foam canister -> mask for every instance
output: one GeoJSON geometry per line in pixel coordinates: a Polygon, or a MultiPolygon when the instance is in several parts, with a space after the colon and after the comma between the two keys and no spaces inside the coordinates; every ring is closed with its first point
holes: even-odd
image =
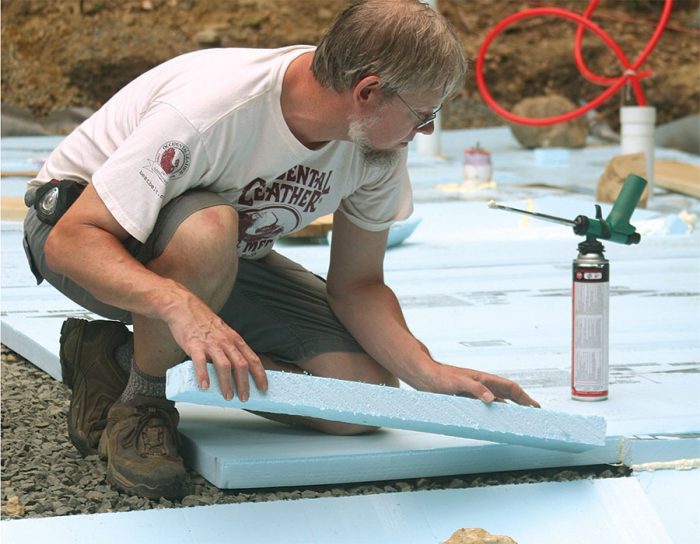
{"type": "Polygon", "coordinates": [[[603,246],[599,241],[594,240],[579,243],[579,253],[573,264],[572,309],[572,368],[571,383],[573,399],[587,401],[604,400],[608,398],[609,371],[608,367],[609,331],[609,261],[603,257],[603,246]]]}

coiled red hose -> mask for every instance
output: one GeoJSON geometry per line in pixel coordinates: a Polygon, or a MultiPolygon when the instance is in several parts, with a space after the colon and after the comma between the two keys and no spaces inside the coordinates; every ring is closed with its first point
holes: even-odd
{"type": "Polygon", "coordinates": [[[647,104],[641,85],[640,80],[650,76],[652,71],[638,71],[658,42],[668,23],[674,0],[665,0],[661,16],[652,36],[639,56],[632,63],[616,42],[600,27],[589,19],[601,0],[591,0],[583,15],[562,8],[550,7],[533,8],[521,11],[507,17],[497,24],[486,37],[479,50],[476,65],[476,79],[478,88],[483,98],[494,111],[511,122],[535,126],[544,126],[572,120],[595,108],[610,98],[628,82],[631,84],[638,105],[643,106],[647,104]],[[576,63],[583,76],[593,83],[609,87],[594,99],[575,110],[555,116],[542,118],[530,118],[516,115],[506,110],[498,104],[488,91],[483,74],[485,58],[489,46],[500,32],[517,21],[538,16],[552,16],[565,18],[577,22],[578,26],[575,38],[575,57],[576,63]],[[605,42],[619,59],[624,69],[623,74],[617,77],[605,77],[594,74],[585,65],[581,51],[584,29],[592,30],[605,42]]]}

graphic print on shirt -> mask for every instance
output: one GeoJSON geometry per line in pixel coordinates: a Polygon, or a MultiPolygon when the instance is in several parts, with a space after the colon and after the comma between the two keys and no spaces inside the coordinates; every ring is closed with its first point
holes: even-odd
{"type": "Polygon", "coordinates": [[[160,199],[164,199],[165,195],[165,186],[167,181],[179,178],[188,170],[191,160],[191,154],[189,148],[182,142],[172,140],[164,143],[159,149],[156,154],[155,160],[147,160],[147,164],[143,166],[139,173],[147,185],[160,199]]]}
{"type": "Polygon", "coordinates": [[[237,202],[239,215],[239,234],[238,253],[243,257],[254,258],[268,251],[280,236],[291,233],[318,216],[317,207],[324,195],[330,193],[330,181],[333,171],[324,172],[302,165],[296,165],[273,180],[268,180],[258,177],[243,187],[237,202]]]}

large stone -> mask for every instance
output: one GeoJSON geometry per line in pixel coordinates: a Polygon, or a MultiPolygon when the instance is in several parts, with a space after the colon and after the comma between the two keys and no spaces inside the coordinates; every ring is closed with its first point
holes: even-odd
{"type": "Polygon", "coordinates": [[[9,104],[2,103],[2,136],[37,136],[54,134],[63,135],[68,134],[94,113],[92,109],[85,107],[72,107],[50,113],[46,117],[37,119],[28,109],[9,104]]]}
{"type": "Polygon", "coordinates": [[[18,136],[47,135],[48,131],[37,121],[28,109],[18,107],[12,104],[2,103],[1,110],[1,134],[3,137],[8,136],[18,136]]]}
{"type": "Polygon", "coordinates": [[[94,113],[93,109],[85,107],[71,107],[64,110],[56,111],[49,114],[40,121],[46,130],[50,133],[63,135],[71,132],[94,113]]]}
{"type": "MultiPolygon", "coordinates": [[[[526,148],[551,147],[576,148],[585,147],[589,130],[586,118],[583,116],[571,121],[544,126],[534,126],[511,123],[510,127],[514,136],[521,145],[526,148]]],[[[513,109],[513,113],[519,116],[530,118],[545,118],[560,115],[576,109],[576,105],[566,98],[558,95],[543,96],[526,98],[518,103],[513,109]]]]}
{"type": "Polygon", "coordinates": [[[655,133],[655,142],[657,147],[664,147],[678,149],[685,152],[700,155],[700,115],[694,114],[673,121],[657,127],[655,133]]]}
{"type": "Polygon", "coordinates": [[[481,528],[461,528],[453,533],[449,539],[442,544],[517,544],[517,542],[508,536],[498,535],[494,535],[481,528]]]}
{"type": "Polygon", "coordinates": [[[221,47],[222,41],[221,28],[208,27],[201,30],[194,35],[194,40],[200,47],[213,48],[221,47]]]}
{"type": "MultiPolygon", "coordinates": [[[[634,174],[647,179],[646,165],[646,161],[644,153],[640,152],[639,153],[620,155],[614,157],[608,161],[596,187],[596,201],[601,202],[614,203],[618,196],[626,179],[629,174],[634,174]]],[[[643,192],[638,206],[645,209],[648,198],[648,185],[643,192]]]]}

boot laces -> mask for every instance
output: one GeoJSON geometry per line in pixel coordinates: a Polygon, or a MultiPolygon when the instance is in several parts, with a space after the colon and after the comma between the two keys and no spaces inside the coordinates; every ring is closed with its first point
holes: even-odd
{"type": "Polygon", "coordinates": [[[122,439],[122,447],[129,448],[135,445],[141,456],[160,456],[167,455],[167,448],[165,443],[166,433],[170,432],[174,437],[176,445],[180,445],[180,440],[173,414],[163,408],[152,406],[137,406],[138,419],[135,425],[125,433],[122,439]],[[139,441],[142,447],[139,449],[139,441]]]}

